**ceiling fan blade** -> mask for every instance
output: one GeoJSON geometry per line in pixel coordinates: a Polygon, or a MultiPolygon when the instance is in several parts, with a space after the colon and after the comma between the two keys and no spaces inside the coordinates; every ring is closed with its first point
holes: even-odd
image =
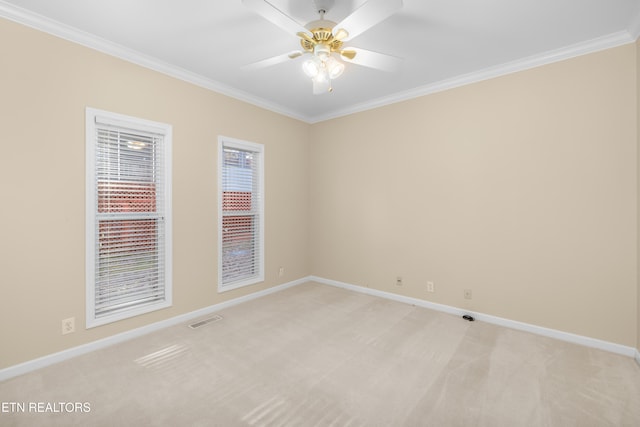
{"type": "Polygon", "coordinates": [[[296,35],[301,38],[308,41],[313,44],[317,43],[315,39],[309,34],[311,33],[302,32],[298,32],[296,35]]]}
{"type": "Polygon", "coordinates": [[[302,56],[304,52],[298,51],[293,51],[288,53],[287,53],[276,56],[259,61],[245,65],[241,67],[244,70],[255,70],[264,68],[268,67],[302,56]]]}
{"type": "Polygon", "coordinates": [[[402,59],[397,57],[354,47],[350,47],[342,52],[341,53],[341,58],[346,61],[354,64],[390,72],[396,71],[400,66],[402,62],[402,59]]]}
{"type": "Polygon", "coordinates": [[[333,32],[334,38],[335,39],[340,41],[344,40],[349,37],[349,32],[343,28],[337,28],[335,32],[333,32]]]}
{"type": "Polygon", "coordinates": [[[343,41],[349,41],[390,16],[402,7],[402,0],[369,0],[361,6],[334,27],[334,35],[337,35],[340,30],[346,30],[348,34],[340,39],[343,41]]]}
{"type": "Polygon", "coordinates": [[[290,34],[294,35],[301,32],[307,34],[308,30],[272,4],[265,0],[242,0],[242,3],[247,7],[290,34]]]}
{"type": "Polygon", "coordinates": [[[343,50],[339,52],[340,55],[346,59],[351,60],[353,60],[357,53],[355,50],[351,49],[347,50],[343,50]]]}

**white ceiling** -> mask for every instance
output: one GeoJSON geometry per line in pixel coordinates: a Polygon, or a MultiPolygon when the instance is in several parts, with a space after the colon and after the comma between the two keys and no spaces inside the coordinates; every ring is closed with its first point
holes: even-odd
{"type": "MultiPolygon", "coordinates": [[[[640,33],[640,0],[405,0],[401,11],[345,44],[404,58],[398,72],[391,73],[349,64],[342,76],[333,82],[334,92],[313,96],[311,83],[301,70],[302,59],[298,58],[262,70],[244,71],[241,66],[266,58],[300,49],[299,40],[245,7],[239,0],[0,0],[0,16],[43,30],[223,93],[311,123],[479,80],[634,41],[640,33]]],[[[313,0],[269,0],[273,4],[303,25],[318,18],[313,0]]],[[[325,18],[338,22],[367,0],[336,0],[325,18]]]]}

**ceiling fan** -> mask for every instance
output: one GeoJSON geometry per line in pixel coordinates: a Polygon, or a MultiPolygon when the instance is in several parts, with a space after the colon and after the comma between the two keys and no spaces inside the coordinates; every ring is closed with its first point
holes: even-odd
{"type": "Polygon", "coordinates": [[[320,16],[319,20],[312,21],[303,26],[266,0],[242,0],[243,4],[287,32],[298,37],[303,50],[294,51],[246,65],[244,69],[257,69],[270,66],[308,54],[312,56],[302,64],[303,72],[312,79],[314,95],[333,91],[331,81],[340,76],[344,70],[344,65],[339,59],[362,66],[389,71],[396,70],[401,60],[397,57],[355,47],[345,47],[344,44],[390,16],[402,7],[402,0],[368,0],[339,23],[324,19],[325,14],[333,3],[333,0],[315,0],[314,3],[320,16]]]}

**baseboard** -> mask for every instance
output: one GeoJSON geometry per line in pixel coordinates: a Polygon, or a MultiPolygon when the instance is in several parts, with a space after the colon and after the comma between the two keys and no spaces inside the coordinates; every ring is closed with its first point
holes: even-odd
{"type": "Polygon", "coordinates": [[[16,365],[5,368],[0,370],[0,382],[17,376],[97,350],[139,337],[158,330],[181,323],[185,323],[197,318],[252,300],[295,286],[308,282],[309,277],[300,279],[217,304],[177,316],[105,338],[45,356],[16,365]]]}
{"type": "Polygon", "coordinates": [[[477,320],[502,326],[513,329],[524,331],[551,338],[584,346],[598,349],[635,358],[640,364],[638,352],[635,348],[579,335],[507,319],[454,307],[405,296],[346,283],[314,276],[310,276],[309,280],[319,283],[333,286],[357,292],[380,297],[439,311],[459,316],[466,314],[470,314],[477,320]]]}
{"type": "Polygon", "coordinates": [[[249,301],[311,281],[417,306],[459,316],[471,313],[477,320],[581,345],[635,358],[636,362],[640,365],[640,353],[637,349],[618,344],[511,320],[441,304],[337,281],[314,276],[309,276],[300,279],[217,304],[118,334],[12,366],[0,370],[0,382],[57,363],[97,350],[151,333],[164,328],[189,321],[249,301]]]}

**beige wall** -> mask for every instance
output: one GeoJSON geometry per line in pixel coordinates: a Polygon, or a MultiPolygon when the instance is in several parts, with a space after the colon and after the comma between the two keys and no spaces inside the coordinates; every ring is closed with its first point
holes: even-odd
{"type": "Polygon", "coordinates": [[[313,275],[463,308],[631,346],[637,343],[637,246],[636,231],[637,169],[635,48],[632,44],[313,125],[311,136],[311,267],[313,275]],[[426,293],[426,281],[434,281],[436,293],[426,293]],[[472,289],[473,299],[463,300],[463,289],[472,289]],[[405,280],[402,288],[395,285],[397,275],[405,280]]]}
{"type": "Polygon", "coordinates": [[[0,109],[2,124],[0,283],[0,369],[305,276],[309,274],[398,293],[623,344],[640,346],[640,297],[637,284],[638,160],[638,108],[636,46],[625,46],[311,126],[1,19],[0,34],[2,59],[0,109]],[[173,308],[84,331],[84,108],[88,106],[173,124],[174,302],[173,308]],[[218,295],[216,288],[216,147],[218,134],[266,144],[266,283],[218,295]],[[61,336],[60,319],[76,316],[78,333],[61,336]],[[436,293],[426,294],[425,281],[435,281],[436,293]],[[472,289],[473,300],[462,299],[462,289],[472,289]],[[395,276],[403,276],[405,286],[395,287],[395,276]],[[277,277],[278,266],[285,266],[285,277],[277,277]]]}
{"type": "Polygon", "coordinates": [[[0,54],[0,117],[2,121],[0,191],[2,197],[0,259],[0,369],[12,365],[207,306],[308,275],[308,192],[307,171],[309,128],[308,124],[278,115],[5,20],[0,20],[0,54]],[[85,313],[84,160],[85,153],[84,122],[86,106],[173,124],[174,304],[172,308],[89,330],[84,330],[85,313]],[[216,152],[218,134],[265,144],[266,206],[266,280],[263,284],[221,294],[217,293],[217,247],[216,152]],[[61,319],[76,317],[77,333],[61,336],[61,319]],[[278,278],[278,266],[285,266],[285,277],[278,278]]]}

